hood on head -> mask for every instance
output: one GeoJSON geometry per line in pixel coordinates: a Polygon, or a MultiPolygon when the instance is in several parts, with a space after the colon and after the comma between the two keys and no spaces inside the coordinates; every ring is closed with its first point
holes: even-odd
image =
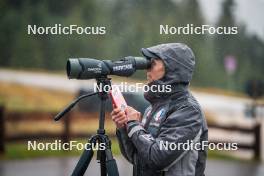
{"type": "Polygon", "coordinates": [[[158,58],[162,59],[165,65],[165,73],[164,77],[156,81],[160,84],[173,84],[182,83],[187,84],[191,81],[193,72],[194,71],[195,61],[195,57],[192,51],[187,45],[180,43],[168,43],[166,44],[162,44],[154,46],[147,48],[142,48],[142,53],[147,59],[154,58],[158,58]]]}

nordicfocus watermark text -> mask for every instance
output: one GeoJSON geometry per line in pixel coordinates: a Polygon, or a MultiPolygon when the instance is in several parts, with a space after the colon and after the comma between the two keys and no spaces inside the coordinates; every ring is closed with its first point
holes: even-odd
{"type": "Polygon", "coordinates": [[[83,143],[76,141],[71,141],[67,143],[64,143],[60,140],[56,140],[52,142],[46,142],[28,141],[27,150],[41,150],[39,151],[46,150],[85,150],[105,150],[106,148],[106,144],[104,143],[83,143]]]}
{"type": "MultiPolygon", "coordinates": [[[[121,82],[120,84],[116,85],[111,85],[113,86],[117,86],[121,92],[149,92],[147,91],[156,92],[171,92],[172,90],[172,86],[170,85],[152,85],[150,86],[143,83],[128,84],[127,82],[121,82]]],[[[99,85],[98,86],[95,82],[93,88],[95,93],[98,89],[99,92],[105,91],[103,92],[107,92],[111,90],[111,86],[109,85],[102,86],[101,84],[99,85]]]]}
{"type": "Polygon", "coordinates": [[[196,26],[193,24],[188,24],[185,26],[174,26],[164,25],[160,25],[159,32],[161,34],[176,34],[181,35],[179,34],[189,35],[195,34],[197,35],[204,34],[215,35],[213,34],[222,35],[231,35],[238,34],[238,27],[234,26],[220,26],[214,27],[216,26],[206,25],[196,26]]]}
{"type": "MultiPolygon", "coordinates": [[[[68,151],[75,150],[105,150],[106,148],[106,144],[104,143],[83,143],[76,141],[71,141],[67,143],[64,143],[60,140],[56,140],[52,142],[46,142],[28,141],[27,146],[27,150],[37,150],[42,151],[55,150],[64,150],[68,151]]],[[[187,140],[186,142],[182,143],[176,143],[165,141],[159,141],[159,149],[162,150],[186,150],[184,151],[193,150],[204,150],[208,149],[208,150],[229,151],[234,151],[238,150],[238,144],[236,143],[211,143],[207,141],[197,142],[195,142],[191,140],[187,140]]]]}
{"type": "Polygon", "coordinates": [[[74,34],[83,35],[81,34],[90,35],[101,35],[106,34],[106,27],[102,26],[80,26],[73,24],[68,26],[64,26],[61,24],[56,24],[52,26],[46,26],[28,25],[27,27],[27,31],[28,35],[46,35],[50,34],[55,35],[69,35],[74,34]]]}
{"type": "Polygon", "coordinates": [[[222,142],[216,143],[211,143],[207,141],[197,142],[192,141],[194,140],[187,140],[186,142],[182,143],[176,143],[165,141],[161,141],[159,142],[159,146],[160,150],[207,150],[205,149],[212,150],[216,150],[223,151],[221,150],[228,151],[233,151],[238,150],[238,144],[236,143],[220,143],[222,142]]]}

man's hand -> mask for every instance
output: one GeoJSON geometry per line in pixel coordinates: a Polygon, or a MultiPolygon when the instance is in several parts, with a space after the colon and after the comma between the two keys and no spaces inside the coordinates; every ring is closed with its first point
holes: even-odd
{"type": "Polygon", "coordinates": [[[133,108],[129,106],[127,106],[126,110],[125,110],[128,122],[129,121],[133,120],[140,121],[141,121],[141,113],[136,110],[133,108]]]}
{"type": "Polygon", "coordinates": [[[112,119],[115,123],[117,128],[121,128],[124,127],[127,122],[127,120],[128,120],[126,115],[124,111],[123,111],[119,108],[115,108],[111,113],[112,119]]]}

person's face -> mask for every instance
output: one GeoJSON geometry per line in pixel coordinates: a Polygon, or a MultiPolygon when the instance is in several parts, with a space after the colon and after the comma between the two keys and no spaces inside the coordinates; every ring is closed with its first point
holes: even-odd
{"type": "Polygon", "coordinates": [[[151,66],[148,70],[147,68],[147,83],[149,83],[155,80],[161,79],[165,74],[165,67],[163,61],[161,59],[155,58],[156,59],[151,59],[151,66]]]}

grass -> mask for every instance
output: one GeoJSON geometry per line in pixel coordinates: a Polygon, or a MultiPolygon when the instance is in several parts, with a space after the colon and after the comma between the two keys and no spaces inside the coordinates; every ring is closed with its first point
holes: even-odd
{"type": "MultiPolygon", "coordinates": [[[[37,87],[33,87],[12,83],[0,82],[0,104],[3,104],[8,111],[21,112],[29,111],[52,112],[58,112],[74,98],[73,94],[66,92],[45,89],[37,87]]],[[[27,142],[10,142],[6,144],[6,153],[0,156],[1,159],[25,159],[39,157],[52,157],[56,156],[60,157],[67,156],[79,156],[82,151],[75,150],[69,151],[56,150],[40,151],[41,150],[33,151],[27,150],[27,142]]],[[[48,131],[57,132],[62,130],[61,125],[46,121],[44,122],[32,122],[7,124],[7,134],[10,135],[14,131],[19,133],[22,132],[33,133],[39,131],[48,131]]],[[[87,118],[90,120],[77,121],[71,125],[71,130],[74,132],[96,132],[98,119],[94,118],[87,118]]],[[[192,88],[192,90],[199,92],[204,92],[208,93],[226,95],[228,96],[245,97],[243,94],[220,90],[221,89],[203,88],[192,88]]],[[[241,160],[219,151],[209,151],[208,157],[226,160],[241,160]]],[[[120,152],[117,141],[114,137],[112,140],[112,150],[115,155],[119,155],[120,152]]],[[[108,133],[112,133],[115,128],[113,123],[107,121],[106,129],[108,133]]],[[[114,77],[113,80],[118,82],[119,81],[136,82],[136,80],[130,79],[125,80],[118,77],[114,77]]],[[[209,112],[206,112],[207,120],[213,123],[213,114],[209,112]]],[[[83,143],[86,141],[78,139],[78,141],[83,143]]],[[[51,141],[43,141],[47,143],[51,141]]]]}
{"type": "MultiPolygon", "coordinates": [[[[17,134],[26,134],[53,133],[61,133],[63,130],[63,125],[62,121],[56,122],[55,123],[51,117],[50,120],[36,120],[20,121],[16,122],[12,121],[10,122],[6,122],[6,132],[7,136],[14,136],[17,134]]],[[[70,129],[71,133],[84,133],[91,134],[95,133],[98,128],[98,125],[99,119],[92,116],[87,116],[87,119],[78,119],[78,117],[77,116],[75,120],[73,116],[70,126],[70,129]]],[[[110,117],[106,116],[105,125],[105,129],[108,134],[113,134],[115,131],[115,126],[110,117]]]]}
{"type": "MultiPolygon", "coordinates": [[[[65,106],[74,98],[73,94],[66,92],[43,89],[43,88],[28,86],[12,83],[0,82],[0,104],[3,104],[8,112],[28,112],[32,111],[37,112],[57,112],[65,106]]],[[[39,157],[52,157],[57,156],[61,157],[66,156],[79,156],[82,151],[75,150],[69,151],[58,150],[54,151],[52,150],[42,151],[38,150],[36,151],[32,151],[27,150],[27,141],[23,142],[9,142],[5,145],[6,150],[5,154],[0,155],[0,159],[25,159],[39,157]]],[[[6,122],[6,135],[13,135],[17,133],[27,134],[27,133],[31,134],[37,132],[52,132],[57,133],[62,131],[62,127],[61,123],[55,123],[51,120],[30,121],[6,122]]],[[[98,118],[93,118],[87,117],[87,120],[79,120],[71,124],[71,132],[81,132],[94,133],[98,126],[98,118]]],[[[108,133],[112,133],[115,128],[113,123],[112,123],[109,118],[105,120],[107,124],[106,129],[108,133]]],[[[119,149],[117,145],[117,142],[113,142],[113,154],[119,154],[119,149]]],[[[85,143],[85,141],[78,139],[79,142],[85,143]]],[[[46,142],[52,142],[50,141],[43,141],[46,142]]]]}
{"type": "MultiPolygon", "coordinates": [[[[0,104],[4,105],[8,111],[40,111],[51,112],[56,111],[56,112],[60,110],[64,107],[74,98],[74,94],[67,92],[46,89],[37,87],[29,86],[13,83],[4,82],[0,82],[0,104]]],[[[191,90],[195,91],[229,96],[247,98],[244,94],[241,93],[228,91],[220,89],[212,88],[207,88],[191,87],[191,90]]],[[[140,82],[134,79],[128,78],[122,78],[114,76],[112,80],[118,82],[122,81],[126,81],[131,83],[140,82]]],[[[32,72],[32,74],[34,73],[36,72],[32,72]]],[[[48,73],[52,75],[54,74],[48,73]]],[[[22,71],[17,71],[20,72],[22,71]]]]}
{"type": "Polygon", "coordinates": [[[67,92],[51,90],[35,87],[31,87],[14,83],[0,82],[0,103],[4,105],[8,112],[9,111],[17,111],[15,112],[24,111],[42,111],[49,112],[58,111],[69,103],[73,98],[75,96],[67,92]]]}
{"type": "MultiPolygon", "coordinates": [[[[28,111],[35,111],[54,112],[58,112],[69,103],[73,99],[75,95],[72,93],[61,91],[54,90],[50,90],[43,88],[7,82],[1,81],[0,84],[0,105],[4,105],[7,111],[23,112],[28,111]]],[[[125,81],[130,82],[139,82],[135,80],[128,78],[121,78],[114,75],[113,80],[115,82],[125,81]]],[[[40,71],[35,71],[31,74],[38,73],[44,73],[40,71]]],[[[45,74],[49,74],[53,75],[54,74],[44,72],[45,74]]],[[[55,75],[58,75],[57,71],[55,75]]],[[[19,72],[24,72],[22,71],[16,71],[19,72]]]]}

